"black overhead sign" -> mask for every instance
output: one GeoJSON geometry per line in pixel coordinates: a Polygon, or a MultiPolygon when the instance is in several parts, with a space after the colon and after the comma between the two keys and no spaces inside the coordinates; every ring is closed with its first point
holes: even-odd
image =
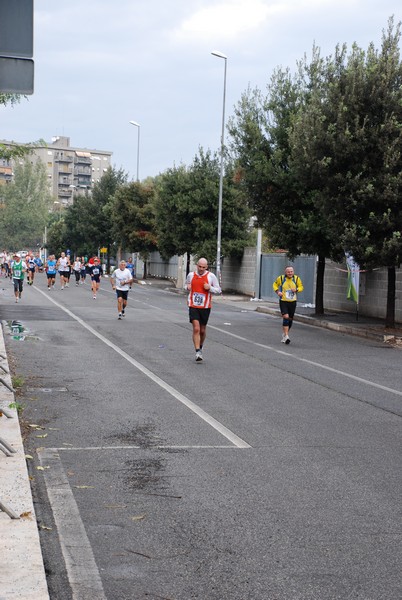
{"type": "Polygon", "coordinates": [[[33,45],[33,10],[34,4],[33,0],[0,0],[0,92],[11,93],[32,94],[34,78],[33,45]]]}

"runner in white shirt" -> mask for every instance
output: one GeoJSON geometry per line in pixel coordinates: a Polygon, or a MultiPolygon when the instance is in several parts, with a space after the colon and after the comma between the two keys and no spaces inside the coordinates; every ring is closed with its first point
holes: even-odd
{"type": "Polygon", "coordinates": [[[73,269],[75,277],[76,282],[76,286],[78,286],[80,285],[80,281],[82,264],[79,258],[80,257],[75,257],[75,259],[73,265],[73,269]]]}
{"type": "Polygon", "coordinates": [[[64,287],[68,287],[68,283],[70,270],[70,259],[63,251],[57,262],[57,269],[59,272],[60,276],[61,290],[64,290],[64,287]]]}
{"type": "Polygon", "coordinates": [[[126,263],[123,259],[119,264],[119,268],[114,271],[110,279],[112,287],[116,292],[117,297],[118,315],[118,319],[121,320],[125,315],[125,310],[127,306],[127,302],[128,294],[133,278],[131,272],[126,267],[126,263]]]}

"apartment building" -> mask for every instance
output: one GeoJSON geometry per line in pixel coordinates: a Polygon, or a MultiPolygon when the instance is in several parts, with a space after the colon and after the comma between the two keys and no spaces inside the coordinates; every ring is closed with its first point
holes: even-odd
{"type": "MultiPolygon", "coordinates": [[[[100,180],[103,175],[111,165],[112,152],[103,150],[80,148],[70,146],[70,138],[63,136],[55,136],[49,144],[36,147],[31,155],[31,159],[40,159],[46,167],[50,193],[60,204],[67,205],[73,203],[75,195],[90,191],[95,183],[100,180]]],[[[8,183],[12,178],[13,161],[0,159],[0,185],[8,183]]],[[[5,145],[13,145],[13,142],[2,140],[1,143],[5,145]]]]}

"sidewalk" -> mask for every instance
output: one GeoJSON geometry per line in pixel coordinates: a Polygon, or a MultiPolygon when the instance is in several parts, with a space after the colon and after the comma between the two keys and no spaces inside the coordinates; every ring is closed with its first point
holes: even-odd
{"type": "Polygon", "coordinates": [[[5,331],[0,326],[0,376],[4,381],[0,385],[0,412],[4,415],[0,417],[0,438],[14,451],[7,454],[0,450],[0,501],[4,505],[0,511],[0,554],[2,561],[0,584],[0,600],[49,600],[45,573],[40,545],[38,527],[35,514],[18,417],[17,409],[9,407],[15,402],[14,393],[6,386],[12,386],[4,340],[5,331]],[[11,511],[12,518],[7,514],[6,509],[11,511]]]}

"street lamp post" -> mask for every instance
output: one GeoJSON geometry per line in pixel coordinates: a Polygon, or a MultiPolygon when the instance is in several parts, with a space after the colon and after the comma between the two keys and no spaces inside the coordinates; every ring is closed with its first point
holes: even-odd
{"type": "Polygon", "coordinates": [[[136,177],[137,183],[139,180],[139,161],[140,141],[140,124],[135,121],[129,121],[129,123],[137,127],[138,129],[137,148],[137,173],[136,177]]]}
{"type": "Polygon", "coordinates": [[[216,268],[216,273],[219,283],[221,282],[221,240],[222,218],[223,185],[224,159],[224,142],[225,120],[226,85],[227,61],[227,56],[222,53],[214,50],[211,54],[224,60],[224,74],[223,97],[222,123],[221,142],[220,173],[219,190],[218,213],[217,247],[216,268]]]}

